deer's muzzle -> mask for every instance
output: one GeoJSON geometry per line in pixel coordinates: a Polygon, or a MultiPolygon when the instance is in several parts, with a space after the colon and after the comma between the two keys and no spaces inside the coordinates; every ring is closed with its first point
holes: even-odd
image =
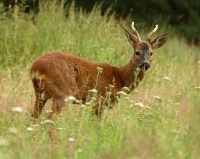
{"type": "Polygon", "coordinates": [[[141,70],[142,69],[147,70],[150,68],[150,64],[147,62],[146,62],[140,65],[141,70]]]}

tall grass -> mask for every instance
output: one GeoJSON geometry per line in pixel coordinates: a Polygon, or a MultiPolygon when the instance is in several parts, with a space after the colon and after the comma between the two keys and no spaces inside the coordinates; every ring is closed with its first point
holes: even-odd
{"type": "MultiPolygon", "coordinates": [[[[32,62],[45,52],[54,51],[62,51],[77,55],[93,61],[107,62],[113,65],[121,66],[127,63],[132,54],[132,49],[127,40],[119,24],[120,23],[125,25],[129,19],[120,22],[115,20],[114,15],[107,17],[107,15],[101,16],[99,7],[95,7],[91,13],[86,13],[83,11],[76,11],[73,6],[67,6],[68,10],[64,9],[63,4],[55,1],[40,4],[40,11],[38,15],[29,14],[25,15],[17,10],[20,10],[16,5],[13,14],[9,17],[2,15],[0,17],[0,28],[1,32],[0,39],[0,106],[0,158],[75,158],[79,159],[98,158],[178,158],[182,159],[199,158],[199,146],[200,95],[200,74],[199,70],[200,66],[200,56],[198,51],[199,47],[188,44],[174,35],[173,34],[164,47],[155,51],[152,66],[141,85],[130,95],[119,98],[118,103],[112,110],[105,110],[101,119],[97,119],[91,116],[90,108],[79,105],[68,104],[59,116],[54,120],[54,129],[51,133],[51,123],[45,122],[51,102],[49,102],[38,121],[34,124],[30,116],[33,107],[34,99],[34,93],[29,77],[29,70],[32,62]],[[49,137],[49,133],[57,138],[52,142],[49,137]],[[21,107],[23,112],[16,112],[15,107],[21,107]]],[[[163,28],[155,35],[163,34],[168,28],[163,28]]]]}

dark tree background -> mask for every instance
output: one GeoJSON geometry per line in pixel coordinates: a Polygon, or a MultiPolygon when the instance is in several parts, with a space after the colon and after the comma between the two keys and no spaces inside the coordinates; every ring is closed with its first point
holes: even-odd
{"type": "MultiPolygon", "coordinates": [[[[103,7],[101,8],[102,13],[103,15],[108,8],[112,11],[116,13],[116,18],[126,18],[127,16],[131,16],[133,20],[137,22],[144,23],[148,26],[153,26],[151,25],[157,23],[165,25],[167,24],[173,26],[176,30],[179,35],[186,37],[190,41],[192,41],[197,44],[200,40],[200,0],[103,0],[105,1],[99,0],[67,0],[65,4],[67,5],[74,1],[77,9],[81,8],[88,12],[90,12],[95,5],[99,4],[103,7]]],[[[40,10],[38,8],[39,0],[0,0],[5,6],[5,11],[12,7],[14,4],[18,3],[18,5],[23,4],[23,6],[26,6],[25,11],[26,13],[32,10],[36,13],[40,10]]]]}

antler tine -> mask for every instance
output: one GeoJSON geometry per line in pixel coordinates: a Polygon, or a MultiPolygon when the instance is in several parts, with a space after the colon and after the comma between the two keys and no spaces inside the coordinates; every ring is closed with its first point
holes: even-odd
{"type": "Polygon", "coordinates": [[[157,31],[158,27],[158,25],[155,25],[155,26],[154,30],[147,35],[147,41],[149,41],[151,36],[152,36],[153,33],[157,31]]]}
{"type": "Polygon", "coordinates": [[[134,32],[135,34],[136,32],[136,35],[139,41],[141,41],[140,35],[139,34],[135,28],[134,26],[134,22],[132,22],[132,28],[134,32]]]}

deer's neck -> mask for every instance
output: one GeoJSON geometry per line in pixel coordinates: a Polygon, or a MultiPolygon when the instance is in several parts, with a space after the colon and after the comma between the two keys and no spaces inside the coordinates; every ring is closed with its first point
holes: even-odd
{"type": "Polygon", "coordinates": [[[129,63],[122,67],[120,67],[120,71],[121,79],[123,80],[124,86],[124,87],[128,87],[130,90],[131,91],[136,87],[137,87],[140,82],[140,80],[141,82],[145,74],[145,72],[143,70],[137,69],[137,67],[133,61],[132,60],[134,59],[131,59],[129,63]]]}

